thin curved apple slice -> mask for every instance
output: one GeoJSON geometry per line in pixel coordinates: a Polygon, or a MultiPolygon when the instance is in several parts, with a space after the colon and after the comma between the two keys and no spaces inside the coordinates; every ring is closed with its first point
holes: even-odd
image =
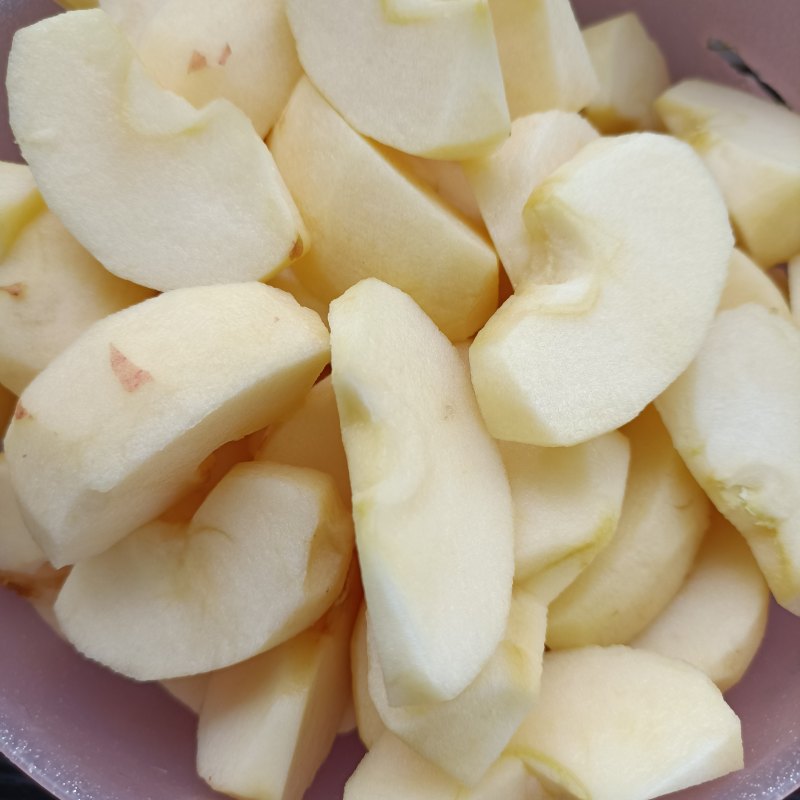
{"type": "Polygon", "coordinates": [[[74,566],[56,602],[55,611],[64,634],[81,652],[121,673],[140,680],[166,679],[216,670],[244,660],[285,641],[315,622],[337,597],[343,585],[352,554],[353,538],[352,524],[329,477],[312,470],[262,463],[248,463],[235,466],[201,505],[190,524],[156,522],[145,525],[108,550],[74,566]]]}
{"type": "Polygon", "coordinates": [[[308,243],[306,230],[268,150],[244,114],[228,102],[218,99],[199,111],[149,78],[126,37],[100,9],[61,14],[16,32],[9,60],[7,84],[11,127],[48,206],[67,228],[108,270],[128,280],[159,290],[204,284],[265,280],[303,252],[308,243]]]}

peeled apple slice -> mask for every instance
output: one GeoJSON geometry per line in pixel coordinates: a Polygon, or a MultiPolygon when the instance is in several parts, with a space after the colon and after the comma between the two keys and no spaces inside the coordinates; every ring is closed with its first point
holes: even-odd
{"type": "Polygon", "coordinates": [[[4,442],[13,484],[32,534],[56,567],[98,554],[169,507],[198,480],[197,466],[222,443],[241,438],[279,418],[308,391],[329,357],[328,332],[315,313],[302,308],[284,292],[256,283],[174,290],[98,321],[64,351],[26,388],[4,442]]]}
{"type": "MultiPolygon", "coordinates": [[[[393,708],[388,703],[379,662],[374,648],[369,646],[368,686],[375,706],[386,727],[427,759],[467,786],[476,786],[501,754],[527,713],[533,706],[538,695],[546,625],[546,606],[525,591],[516,590],[513,598],[505,637],[480,674],[461,694],[449,701],[393,708]]],[[[374,644],[371,624],[368,624],[368,645],[374,644]]]]}
{"type": "Polygon", "coordinates": [[[472,343],[470,357],[473,384],[487,427],[496,438],[546,446],[568,446],[596,437],[631,420],[688,366],[701,344],[713,318],[726,277],[733,241],[724,205],[707,169],[687,145],[661,135],[640,133],[592,142],[543,182],[531,195],[524,212],[535,264],[528,281],[494,314],[472,343]]]}
{"type": "Polygon", "coordinates": [[[687,581],[675,597],[650,626],[631,642],[632,646],[683,660],[697,667],[710,677],[725,692],[740,680],[756,653],[763,638],[766,627],[770,595],[763,577],[745,541],[725,519],[716,513],[687,581]]]}
{"type": "Polygon", "coordinates": [[[74,566],[56,602],[55,611],[65,636],[83,653],[125,675],[140,680],[163,679],[211,671],[234,664],[284,642],[318,620],[342,589],[352,553],[352,526],[329,477],[315,471],[259,462],[235,466],[210,494],[188,525],[160,522],[147,524],[107,551],[74,566]]]}
{"type": "Polygon", "coordinates": [[[330,305],[332,376],[349,468],[359,560],[376,648],[391,706],[451,700],[477,677],[503,638],[508,618],[513,576],[513,519],[509,486],[497,447],[485,430],[459,353],[408,295],[377,280],[371,278],[356,285],[330,305]]]}
{"type": "Polygon", "coordinates": [[[631,462],[621,516],[612,540],[577,578],[550,606],[547,637],[550,648],[563,648],[594,644],[606,645],[626,643],[653,621],[679,590],[689,571],[708,525],[710,504],[673,447],[668,434],[653,408],[649,408],[625,429],[631,444],[631,462]]]}
{"type": "Polygon", "coordinates": [[[409,154],[444,159],[462,159],[488,152],[507,135],[510,122],[490,11],[486,0],[441,3],[437,0],[337,0],[287,0],[287,12],[303,68],[322,94],[353,127],[364,135],[409,154]]]}
{"type": "Polygon", "coordinates": [[[27,166],[6,162],[0,162],[0,260],[4,257],[20,232],[28,222],[44,210],[45,206],[34,180],[27,166]]]}
{"type": "Polygon", "coordinates": [[[540,698],[511,743],[507,752],[521,759],[544,783],[583,800],[646,800],[719,777],[744,766],[740,722],[709,678],[689,664],[644,651],[617,646],[606,648],[593,647],[545,654],[540,698]]]}
{"type": "Polygon", "coordinates": [[[735,248],[729,266],[728,279],[720,301],[719,311],[737,307],[750,302],[759,303],[772,312],[782,317],[788,321],[792,320],[791,311],[784,295],[770,276],[741,251],[735,248]]]}
{"type": "Polygon", "coordinates": [[[771,100],[757,97],[743,91],[701,80],[687,80],[671,87],[657,100],[656,109],[670,132],[690,143],[701,156],[718,183],[725,199],[741,246],[763,267],[769,267],[794,257],[800,249],[800,115],[771,100]]]}
{"type": "Polygon", "coordinates": [[[800,616],[800,408],[800,329],[758,304],[751,303],[720,313],[696,358],[687,371],[660,397],[656,404],[675,445],[696,478],[718,508],[746,538],[778,603],[800,616]]]}
{"type": "Polygon", "coordinates": [[[245,115],[225,100],[215,101],[199,111],[149,78],[126,37],[100,9],[58,15],[17,31],[9,59],[7,84],[11,127],[48,207],[59,217],[66,227],[107,269],[118,276],[158,290],[197,285],[266,279],[302,253],[309,237],[268,150],[245,115]]]}

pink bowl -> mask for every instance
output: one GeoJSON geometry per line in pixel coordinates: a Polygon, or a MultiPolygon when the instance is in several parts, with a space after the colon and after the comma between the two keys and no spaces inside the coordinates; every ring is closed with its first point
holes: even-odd
{"type": "MultiPolygon", "coordinates": [[[[221,797],[200,782],[194,771],[195,718],[157,686],[132,683],[82,658],[51,632],[25,601],[0,588],[0,608],[4,645],[0,650],[0,750],[46,788],[62,800],[201,800],[221,797]]],[[[800,3],[795,0],[639,0],[573,0],[582,23],[590,23],[611,14],[635,8],[666,51],[674,78],[700,75],[759,92],[758,85],[735,70],[707,46],[710,38],[733,47],[750,67],[794,108],[800,108],[800,48],[796,45],[800,23],[800,3]]],[[[729,701],[742,719],[747,767],[744,771],[672,796],[684,800],[780,800],[800,785],[800,620],[773,605],[765,643],[744,680],[729,693],[729,701]]],[[[364,751],[353,735],[340,738],[305,800],[335,800],[342,796],[343,785],[364,751]]],[[[14,31],[56,10],[48,0],[0,0],[0,52],[6,54],[14,31]]],[[[0,159],[15,160],[19,158],[7,125],[5,91],[0,86],[0,159]]]]}

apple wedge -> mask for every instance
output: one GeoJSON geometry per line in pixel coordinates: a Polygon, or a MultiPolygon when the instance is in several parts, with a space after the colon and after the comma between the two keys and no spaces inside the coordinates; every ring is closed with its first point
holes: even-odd
{"type": "Polygon", "coordinates": [[[475,334],[497,306],[498,258],[488,243],[454,211],[385,148],[380,148],[354,131],[305,78],[297,86],[270,138],[270,147],[313,237],[314,246],[293,268],[314,295],[328,303],[363,278],[376,277],[410,294],[446,335],[456,342],[475,334]]]}
{"type": "Polygon", "coordinates": [[[709,677],[686,663],[649,652],[618,646],[606,648],[592,647],[545,655],[540,700],[519,729],[507,752],[519,758],[545,783],[571,796],[588,800],[646,800],[719,777],[744,766],[740,722],[709,677]]]}
{"type": "Polygon", "coordinates": [[[199,717],[197,763],[198,772],[214,789],[236,797],[257,800],[301,800],[332,746],[349,693],[349,648],[350,636],[362,596],[357,571],[354,567],[340,597],[325,617],[308,630],[273,650],[217,673],[211,679],[199,717]]]}
{"type": "Polygon", "coordinates": [[[328,474],[333,478],[342,501],[349,508],[352,503],[347,461],[344,449],[332,379],[328,376],[316,384],[306,396],[301,404],[287,417],[270,428],[264,442],[255,453],[255,459],[315,469],[328,474]]]}
{"type": "Polygon", "coordinates": [[[321,0],[286,0],[287,11],[302,66],[317,88],[357,132],[409,154],[442,159],[462,159],[488,152],[507,135],[510,122],[488,0],[466,0],[444,3],[434,0],[339,0],[335,4],[321,0]]]}
{"type": "Polygon", "coordinates": [[[181,95],[199,109],[217,98],[227,98],[248,116],[259,136],[263,139],[276,121],[302,71],[298,59],[283,0],[227,0],[223,3],[213,0],[163,0],[156,12],[150,17],[137,41],[137,52],[148,71],[163,87],[181,95]]]}
{"type": "Polygon", "coordinates": [[[221,99],[199,111],[149,78],[126,37],[100,9],[58,15],[16,32],[9,60],[7,84],[11,127],[48,206],[67,228],[107,269],[120,277],[161,291],[186,286],[266,279],[304,252],[309,236],[268,150],[243,112],[221,99]]]}
{"type": "Polygon", "coordinates": [[[30,575],[36,572],[46,561],[44,554],[31,536],[22,517],[11,483],[5,454],[0,451],[0,518],[3,522],[0,526],[0,573],[17,573],[30,575]]]}
{"type": "Polygon", "coordinates": [[[536,779],[529,775],[521,760],[505,757],[496,762],[477,786],[471,789],[463,786],[425,759],[390,732],[386,732],[363,759],[345,786],[344,800],[466,800],[545,800],[548,796],[536,779]]]}
{"type": "Polygon", "coordinates": [[[339,595],[352,556],[353,527],[329,477],[317,471],[263,463],[238,464],[214,489],[188,525],[158,521],[147,524],[105,552],[75,564],[56,602],[55,612],[66,637],[84,654],[123,674],[139,680],[157,680],[207,672],[234,664],[286,641],[316,621],[339,595]]]}
{"type": "Polygon", "coordinates": [[[31,381],[66,347],[95,322],[113,313],[152,297],[152,291],[120,279],[108,272],[77,242],[52,213],[45,211],[29,222],[18,236],[4,258],[0,258],[0,382],[19,396],[31,381]]]}
{"type": "Polygon", "coordinates": [[[351,643],[352,694],[359,738],[368,750],[372,748],[386,730],[385,726],[369,693],[369,662],[366,606],[363,605],[355,622],[351,643]]]}
{"type": "Polygon", "coordinates": [[[695,477],[717,507],[746,538],[777,601],[793,613],[800,615],[800,460],[800,408],[795,400],[800,394],[800,329],[754,302],[720,313],[693,364],[655,403],[676,446],[695,477]]]}
{"type": "Polygon", "coordinates": [[[735,248],[729,266],[728,279],[719,304],[719,311],[735,308],[750,302],[759,303],[772,312],[788,321],[792,321],[792,315],[788,304],[781,290],[766,272],[740,250],[735,248]]]}
{"type": "Polygon", "coordinates": [[[4,258],[22,229],[46,208],[28,167],[18,164],[0,161],[0,259],[4,258]]]}
{"type": "Polygon", "coordinates": [[[12,481],[32,534],[56,567],[98,554],[164,511],[199,480],[198,465],[222,443],[240,438],[280,418],[308,391],[329,357],[328,333],[315,313],[300,307],[289,295],[259,283],[179,289],[131,307],[94,324],[54,360],[25,390],[4,442],[12,481]]]}
{"type": "Polygon", "coordinates": [[[701,80],[688,80],[671,87],[657,100],[656,109],[670,132],[693,145],[717,180],[724,196],[741,246],[763,267],[769,267],[794,257],[800,250],[800,116],[783,105],[728,87],[701,80]]]}
{"type": "Polygon", "coordinates": [[[330,305],[332,375],[350,476],[358,551],[376,649],[391,706],[451,700],[475,679],[501,642],[507,625],[513,576],[513,519],[509,486],[498,450],[485,429],[460,355],[408,295],[371,278],[356,285],[330,305]]]}
{"type": "Polygon", "coordinates": [[[655,100],[669,87],[670,80],[666,60],[658,45],[650,36],[635,12],[629,12],[610,18],[584,29],[583,36],[600,88],[585,109],[586,116],[603,134],[615,134],[637,130],[652,130],[658,128],[660,121],[654,107],[655,100]]]}
{"type": "Polygon", "coordinates": [[[498,443],[511,488],[515,522],[515,578],[546,604],[550,604],[591,562],[613,537],[620,518],[628,475],[630,447],[626,437],[615,431],[571,448],[546,448],[507,442],[498,443]]]}
{"type": "Polygon", "coordinates": [[[631,642],[631,646],[655,652],[690,663],[708,675],[723,692],[735,685],[742,677],[756,653],[765,633],[770,595],[763,577],[743,537],[720,515],[715,514],[692,571],[680,591],[653,623],[631,642]]]}
{"type": "Polygon", "coordinates": [[[448,701],[392,708],[389,704],[375,645],[374,631],[368,614],[368,688],[376,709],[386,727],[424,757],[466,786],[478,785],[492,765],[496,761],[535,702],[539,691],[547,614],[547,607],[526,591],[516,590],[513,598],[505,637],[476,679],[458,696],[448,701]]]}
{"type": "Polygon", "coordinates": [[[521,286],[535,264],[531,263],[534,245],[523,219],[522,212],[531,194],[548,176],[590,142],[598,138],[597,132],[578,114],[559,111],[550,111],[517,119],[512,123],[511,136],[492,154],[464,162],[464,170],[473,190],[481,213],[504,268],[515,288],[521,286]]]}
{"type": "Polygon", "coordinates": [[[707,169],[688,146],[663,135],[639,133],[591,142],[535,189],[524,211],[535,263],[529,279],[493,316],[477,336],[470,349],[472,379],[484,419],[495,438],[548,446],[568,446],[596,437],[631,420],[686,369],[699,348],[712,321],[725,282],[733,241],[724,205],[707,169]]]}
{"type": "Polygon", "coordinates": [[[489,0],[509,109],[512,120],[527,114],[555,109],[578,112],[594,98],[598,88],[597,78],[569,0],[489,0]]]}
{"type": "Polygon", "coordinates": [[[654,409],[650,407],[624,430],[631,443],[631,458],[627,488],[617,529],[611,541],[565,591],[550,605],[547,638],[549,647],[556,649],[592,644],[605,645],[626,643],[651,623],[675,596],[691,568],[709,521],[709,503],[673,447],[668,434],[654,409]]]}

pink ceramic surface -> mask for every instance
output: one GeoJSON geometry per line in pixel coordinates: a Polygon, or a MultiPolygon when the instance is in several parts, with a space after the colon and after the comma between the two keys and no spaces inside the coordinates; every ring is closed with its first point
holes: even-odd
{"type": "MultiPolygon", "coordinates": [[[[0,749],[59,798],[66,800],[208,800],[221,797],[204,786],[194,773],[194,718],[156,686],[131,683],[83,659],[49,630],[24,601],[0,589],[0,749]]],[[[674,77],[701,75],[758,90],[707,48],[708,39],[718,39],[735,48],[742,58],[795,108],[800,108],[800,0],[574,0],[579,17],[584,24],[635,7],[669,56],[674,77]]],[[[672,797],[682,800],[778,800],[800,785],[800,620],[773,605],[766,641],[747,676],[728,696],[742,720],[747,768],[741,772],[672,797]]],[[[363,751],[354,736],[340,738],[332,754],[305,800],[338,800],[347,777],[363,751]]],[[[55,11],[47,0],[0,0],[0,50],[4,72],[6,54],[14,29],[55,11]]],[[[0,159],[18,159],[5,119],[5,92],[0,88],[0,159]]]]}

